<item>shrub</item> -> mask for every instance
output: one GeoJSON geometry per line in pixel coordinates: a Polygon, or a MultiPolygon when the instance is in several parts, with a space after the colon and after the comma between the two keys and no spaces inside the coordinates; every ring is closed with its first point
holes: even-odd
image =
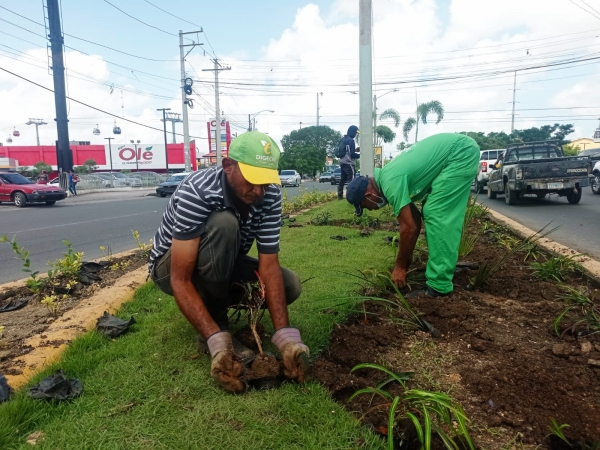
{"type": "Polygon", "coordinates": [[[534,262],[530,265],[536,277],[543,280],[554,279],[560,282],[564,281],[567,275],[578,272],[583,273],[585,269],[573,259],[583,255],[573,255],[568,257],[563,255],[559,255],[554,257],[543,263],[534,262]]]}

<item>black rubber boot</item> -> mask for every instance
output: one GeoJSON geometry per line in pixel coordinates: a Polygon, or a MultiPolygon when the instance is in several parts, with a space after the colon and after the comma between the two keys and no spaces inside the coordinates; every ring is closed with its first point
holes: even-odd
{"type": "Polygon", "coordinates": [[[426,285],[425,289],[414,290],[405,295],[405,298],[415,298],[425,296],[431,298],[446,297],[450,294],[443,294],[426,285]]]}

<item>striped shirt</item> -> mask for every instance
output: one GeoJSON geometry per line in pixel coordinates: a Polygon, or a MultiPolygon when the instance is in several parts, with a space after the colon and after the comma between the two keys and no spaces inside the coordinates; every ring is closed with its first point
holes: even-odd
{"type": "Polygon", "coordinates": [[[250,206],[247,218],[243,219],[235,208],[223,168],[211,168],[201,171],[196,171],[185,178],[171,197],[159,228],[155,236],[149,262],[149,269],[151,273],[154,265],[171,247],[173,238],[180,240],[190,240],[201,236],[205,230],[206,223],[211,212],[228,209],[235,213],[240,225],[240,255],[247,254],[256,238],[258,252],[264,254],[278,253],[281,221],[282,194],[278,185],[269,185],[265,190],[264,196],[257,204],[250,206]]]}

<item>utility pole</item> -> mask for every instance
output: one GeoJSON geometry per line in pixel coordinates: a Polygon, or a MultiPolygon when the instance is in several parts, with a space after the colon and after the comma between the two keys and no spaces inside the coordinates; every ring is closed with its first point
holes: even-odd
{"type": "MultiPolygon", "coordinates": [[[[166,171],[168,175],[168,150],[167,145],[166,118],[166,111],[170,111],[170,108],[162,108],[156,110],[163,112],[163,127],[164,137],[165,153],[166,171]]],[[[185,164],[185,168],[186,172],[191,171],[191,164],[189,157],[189,133],[187,136],[187,153],[185,150],[185,141],[184,144],[185,164]],[[188,163],[190,163],[189,170],[188,167],[188,163]]],[[[184,107],[184,134],[185,136],[187,114],[185,104],[184,107]]],[[[137,163],[137,149],[136,151],[136,165],[137,163]]]]}
{"type": "Polygon", "coordinates": [[[300,131],[302,128],[302,121],[300,121],[300,131]]]}
{"type": "Polygon", "coordinates": [[[39,133],[38,128],[40,125],[44,125],[48,124],[41,119],[36,119],[30,118],[26,125],[35,125],[36,129],[36,134],[37,146],[40,146],[39,133]]]}
{"type": "Polygon", "coordinates": [[[52,56],[52,65],[55,105],[56,114],[57,136],[56,146],[57,152],[57,164],[60,175],[60,184],[62,188],[67,189],[67,173],[72,170],[73,162],[72,153],[69,147],[69,139],[65,84],[65,71],[63,57],[63,46],[64,42],[60,20],[61,16],[58,0],[47,0],[47,4],[49,28],[49,37],[52,56]]]}
{"type": "Polygon", "coordinates": [[[377,96],[373,94],[373,143],[374,149],[376,146],[377,124],[377,96]]]}
{"type": "Polygon", "coordinates": [[[172,123],[172,143],[176,145],[176,142],[175,123],[181,123],[182,121],[180,118],[180,114],[178,113],[167,113],[165,119],[163,119],[172,123]]]}
{"type": "Polygon", "coordinates": [[[361,175],[374,176],[373,126],[372,78],[372,39],[371,34],[372,4],[372,0],[359,0],[359,80],[360,114],[360,165],[361,175]]]}
{"type": "Polygon", "coordinates": [[[110,168],[110,173],[112,174],[113,169],[112,156],[111,140],[115,138],[112,137],[111,137],[104,138],[109,141],[109,150],[110,168]]]}
{"type": "Polygon", "coordinates": [[[511,131],[511,134],[514,130],[515,110],[516,87],[516,79],[517,71],[515,71],[514,74],[513,94],[512,109],[511,131]]]}
{"type": "Polygon", "coordinates": [[[216,163],[217,167],[221,167],[222,162],[221,145],[221,116],[219,100],[219,72],[225,70],[231,70],[231,67],[221,67],[221,66],[216,57],[212,60],[214,64],[214,69],[203,69],[203,71],[213,71],[215,75],[215,99],[216,121],[215,141],[216,145],[216,163]]]}
{"type": "Polygon", "coordinates": [[[417,89],[415,87],[415,92],[416,112],[416,126],[415,143],[419,142],[418,141],[418,131],[420,116],[419,118],[419,113],[417,89]]]}
{"type": "Polygon", "coordinates": [[[319,99],[319,95],[321,96],[324,94],[321,92],[316,94],[317,98],[317,114],[316,118],[317,126],[321,125],[320,124],[320,110],[319,99]]]}
{"type": "MultiPolygon", "coordinates": [[[[182,97],[183,129],[184,139],[184,147],[185,167],[186,173],[191,171],[190,139],[189,132],[188,113],[187,109],[190,101],[187,99],[187,95],[192,93],[191,85],[193,84],[193,80],[186,78],[185,69],[185,58],[195,47],[204,44],[192,41],[192,44],[183,44],[183,35],[202,33],[203,29],[197,31],[183,33],[180,29],[179,31],[180,63],[181,71],[182,97]],[[184,47],[191,47],[189,51],[184,56],[184,47]]],[[[166,140],[166,130],[165,133],[165,152],[167,143],[166,140]]],[[[168,154],[167,156],[167,174],[168,172],[168,154]]]]}
{"type": "Polygon", "coordinates": [[[248,130],[249,132],[252,131],[251,114],[248,114],[248,130]]]}
{"type": "Polygon", "coordinates": [[[139,145],[141,141],[140,140],[134,141],[135,140],[130,140],[130,142],[134,145],[135,149],[136,168],[136,172],[139,172],[138,159],[138,152],[137,145],[139,145]]]}

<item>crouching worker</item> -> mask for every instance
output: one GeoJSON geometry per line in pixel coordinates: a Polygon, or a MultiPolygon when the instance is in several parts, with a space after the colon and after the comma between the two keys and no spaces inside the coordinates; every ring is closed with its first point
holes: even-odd
{"type": "Polygon", "coordinates": [[[282,354],[285,377],[303,383],[310,374],[309,350],[302,340],[298,329],[290,327],[287,306],[301,295],[301,281],[295,273],[280,266],[278,258],[280,233],[282,196],[277,168],[280,154],[277,144],[267,135],[257,132],[246,132],[231,142],[229,157],[223,157],[222,168],[212,168],[191,173],[180,185],[170,199],[160,227],[155,236],[149,264],[150,275],[160,290],[174,297],[181,312],[199,333],[199,346],[211,355],[211,375],[225,390],[241,393],[246,387],[242,377],[245,363],[255,354],[230,335],[228,320],[228,308],[237,306],[242,296],[235,295],[235,284],[257,281],[257,272],[265,286],[266,302],[275,330],[272,340],[282,354]],[[257,241],[258,259],[246,256],[255,239],[257,241]]]}

